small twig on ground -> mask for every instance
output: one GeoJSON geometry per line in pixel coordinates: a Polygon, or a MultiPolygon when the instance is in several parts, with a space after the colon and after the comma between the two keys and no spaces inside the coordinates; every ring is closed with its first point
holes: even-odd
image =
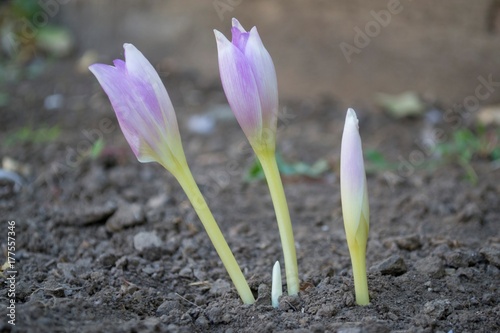
{"type": "Polygon", "coordinates": [[[196,304],[190,301],[184,297],[177,293],[175,293],[176,295],[185,301],[198,308],[200,307],[196,304]]]}

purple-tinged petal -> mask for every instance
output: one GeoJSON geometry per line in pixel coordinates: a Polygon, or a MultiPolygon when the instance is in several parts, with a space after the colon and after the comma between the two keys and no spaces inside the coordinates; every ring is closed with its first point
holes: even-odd
{"type": "Polygon", "coordinates": [[[242,32],[246,32],[246,31],[240,23],[236,18],[232,18],[232,27],[237,29],[238,31],[242,32]]]}
{"type": "Polygon", "coordinates": [[[242,52],[244,52],[247,43],[250,36],[251,35],[247,32],[240,32],[237,28],[233,27],[231,30],[232,34],[232,44],[236,47],[242,52]]]}
{"type": "Polygon", "coordinates": [[[278,93],[276,73],[272,58],[264,46],[258,33],[256,27],[253,27],[248,35],[250,35],[244,51],[245,56],[252,69],[259,93],[261,103],[263,123],[264,128],[271,129],[274,133],[276,130],[276,124],[278,112],[278,93]]]}
{"type": "Polygon", "coordinates": [[[230,104],[246,134],[255,149],[274,151],[275,147],[277,118],[278,118],[278,94],[276,74],[271,57],[265,48],[255,27],[247,32],[235,18],[232,22],[232,40],[231,44],[221,33],[216,32],[216,36],[219,53],[219,65],[223,86],[230,104]],[[251,135],[251,126],[259,126],[253,130],[255,135],[251,135]],[[257,97],[259,107],[255,105],[257,97]]]}
{"type": "Polygon", "coordinates": [[[157,72],[151,64],[135,46],[131,44],[124,44],[126,65],[127,71],[133,83],[143,91],[141,93],[156,123],[168,128],[169,132],[178,133],[178,127],[175,112],[167,91],[160,78],[157,72]]]}
{"type": "Polygon", "coordinates": [[[156,161],[166,166],[176,167],[185,160],[174,110],[167,92],[154,68],[140,52],[132,44],[125,44],[125,62],[119,59],[114,61],[115,67],[101,64],[95,64],[89,67],[91,71],[96,77],[111,101],[121,128],[128,142],[139,161],[144,162],[156,161]]]}
{"type": "Polygon", "coordinates": [[[233,25],[231,29],[232,37],[232,44],[236,46],[240,51],[244,52],[248,39],[250,35],[241,25],[237,19],[233,18],[232,21],[232,25],[233,25]]]}
{"type": "Polygon", "coordinates": [[[115,59],[113,62],[114,66],[121,71],[126,72],[126,65],[125,61],[124,61],[120,59],[115,59]]]}
{"type": "Polygon", "coordinates": [[[214,30],[217,42],[219,66],[222,85],[229,103],[240,125],[251,143],[255,143],[254,140],[259,139],[262,132],[262,121],[260,101],[256,82],[250,65],[242,52],[230,42],[227,39],[223,34],[218,31],[214,30]]]}
{"type": "Polygon", "coordinates": [[[95,75],[102,88],[108,96],[115,112],[121,128],[124,135],[131,148],[138,159],[141,157],[140,152],[141,141],[134,125],[139,120],[134,118],[136,115],[135,111],[130,111],[129,106],[124,96],[128,94],[130,88],[127,80],[126,73],[120,70],[116,67],[102,64],[94,64],[89,67],[90,71],[95,75]]]}
{"type": "Polygon", "coordinates": [[[340,172],[342,209],[345,228],[348,240],[355,238],[360,222],[362,215],[368,224],[369,219],[368,212],[368,199],[366,185],[366,178],[363,157],[361,140],[358,128],[358,120],[353,109],[348,109],[346,117],[341,147],[341,168],[340,172]]]}

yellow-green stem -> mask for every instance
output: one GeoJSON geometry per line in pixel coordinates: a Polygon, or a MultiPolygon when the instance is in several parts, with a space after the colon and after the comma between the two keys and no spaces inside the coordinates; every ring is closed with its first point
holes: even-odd
{"type": "Polygon", "coordinates": [[[350,244],[349,248],[351,259],[353,272],[355,291],[356,303],[359,305],[369,305],[369,297],[367,280],[366,269],[366,246],[360,246],[357,244],[350,244]]]}
{"type": "Polygon", "coordinates": [[[270,153],[262,153],[257,155],[259,159],[267,181],[274,207],[276,215],[284,257],[287,286],[288,295],[294,295],[298,294],[299,288],[298,270],[293,232],[287,203],[283,187],[274,152],[270,153]]]}
{"type": "Polygon", "coordinates": [[[251,304],[255,302],[254,297],[242,272],[220,229],[212,214],[189,169],[185,168],[174,174],[188,197],[201,221],[208,235],[239,294],[242,300],[246,304],[251,304]]]}

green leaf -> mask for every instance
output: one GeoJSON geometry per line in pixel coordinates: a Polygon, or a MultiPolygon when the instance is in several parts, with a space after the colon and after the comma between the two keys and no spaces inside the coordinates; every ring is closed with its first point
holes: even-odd
{"type": "Polygon", "coordinates": [[[40,29],[36,37],[36,43],[39,48],[44,51],[56,57],[63,57],[69,55],[74,46],[74,42],[73,37],[70,32],[66,29],[61,27],[48,25],[40,29]]]}
{"type": "Polygon", "coordinates": [[[52,127],[42,127],[38,129],[34,129],[27,126],[20,128],[6,137],[5,142],[6,146],[13,145],[19,143],[33,143],[37,144],[42,143],[47,143],[55,141],[60,135],[60,129],[57,125],[52,127]]]}
{"type": "Polygon", "coordinates": [[[89,153],[91,159],[96,159],[99,157],[103,150],[105,146],[105,144],[104,139],[100,138],[96,141],[95,141],[91,148],[90,153],[90,155],[89,153]]]}
{"type": "MultiPolygon", "coordinates": [[[[319,178],[323,174],[330,169],[328,161],[321,159],[310,165],[306,163],[302,162],[288,163],[282,158],[280,154],[276,154],[276,160],[280,173],[285,176],[304,176],[312,178],[319,178]]],[[[265,176],[260,163],[256,157],[252,165],[248,168],[244,177],[244,181],[248,182],[265,179],[265,176]]]]}
{"type": "Polygon", "coordinates": [[[396,118],[402,118],[412,116],[420,116],[424,112],[425,108],[425,104],[421,100],[417,94],[417,93],[410,91],[397,95],[393,95],[381,93],[377,94],[376,97],[377,104],[384,109],[391,115],[396,118]]]}
{"type": "Polygon", "coordinates": [[[367,150],[365,153],[365,159],[370,163],[374,165],[382,168],[388,166],[389,164],[386,160],[382,153],[376,150],[372,149],[371,150],[367,150]]]}
{"type": "Polygon", "coordinates": [[[258,158],[255,158],[253,162],[247,170],[247,171],[244,176],[244,181],[246,182],[250,182],[264,179],[264,173],[262,167],[258,158]]]}

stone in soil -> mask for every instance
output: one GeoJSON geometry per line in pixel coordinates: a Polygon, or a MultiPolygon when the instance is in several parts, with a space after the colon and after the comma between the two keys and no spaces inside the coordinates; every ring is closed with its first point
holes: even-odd
{"type": "Polygon", "coordinates": [[[141,231],[134,236],[134,247],[137,251],[141,252],[144,250],[149,248],[160,247],[162,246],[162,242],[155,231],[151,232],[143,231],[141,231]]]}
{"type": "Polygon", "coordinates": [[[422,244],[419,235],[416,234],[414,235],[400,237],[396,237],[393,239],[396,244],[400,249],[409,251],[413,251],[418,249],[421,248],[422,244]]]}
{"type": "Polygon", "coordinates": [[[422,311],[425,314],[436,320],[443,319],[448,315],[450,314],[452,310],[452,306],[449,300],[445,299],[441,300],[442,299],[438,299],[436,300],[430,301],[424,304],[422,311]]]}
{"type": "Polygon", "coordinates": [[[143,208],[140,204],[123,204],[118,207],[116,212],[112,215],[106,223],[106,227],[107,231],[112,232],[116,232],[126,228],[145,223],[145,216],[143,208]]]}
{"type": "Polygon", "coordinates": [[[100,205],[83,205],[76,208],[59,210],[60,209],[56,209],[53,213],[53,219],[56,225],[71,225],[84,226],[96,223],[103,222],[111,215],[116,212],[117,208],[116,204],[110,201],[105,203],[100,205]]]}
{"type": "Polygon", "coordinates": [[[443,261],[439,258],[435,256],[430,256],[418,260],[415,264],[415,269],[420,272],[425,274],[432,278],[439,278],[444,277],[445,273],[443,261]]]}
{"type": "Polygon", "coordinates": [[[447,265],[454,268],[465,267],[473,266],[479,261],[480,257],[478,253],[474,251],[470,250],[457,250],[455,251],[450,251],[445,253],[444,256],[447,265]]]}
{"type": "Polygon", "coordinates": [[[370,269],[378,271],[383,275],[390,275],[397,276],[403,274],[407,272],[407,267],[403,258],[399,255],[394,255],[378,263],[370,269]]]}
{"type": "Polygon", "coordinates": [[[500,268],[500,249],[498,249],[491,247],[485,247],[480,250],[480,252],[486,259],[489,263],[497,267],[498,268],[500,268]]]}

